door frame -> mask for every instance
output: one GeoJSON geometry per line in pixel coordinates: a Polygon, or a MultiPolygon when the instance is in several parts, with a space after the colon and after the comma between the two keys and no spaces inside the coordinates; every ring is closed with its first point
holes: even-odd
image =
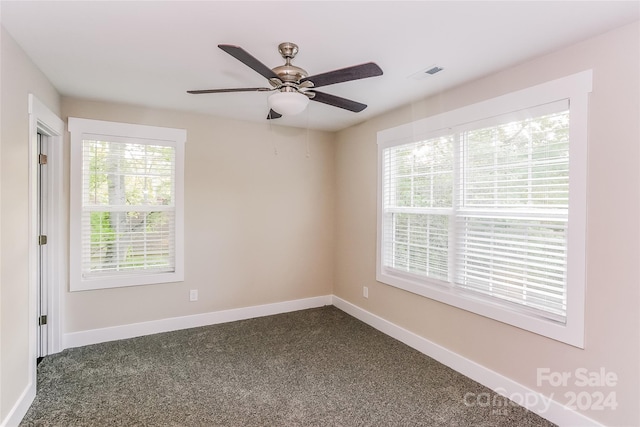
{"type": "Polygon", "coordinates": [[[31,375],[31,380],[35,381],[38,338],[38,327],[39,267],[39,254],[40,248],[38,244],[39,227],[38,196],[38,155],[38,133],[47,139],[48,157],[46,192],[50,195],[44,216],[48,238],[45,267],[42,273],[48,286],[45,301],[48,316],[47,327],[47,345],[46,354],[53,354],[62,350],[62,337],[63,293],[66,289],[67,249],[67,235],[64,231],[67,208],[65,201],[69,199],[63,186],[64,162],[64,122],[50,110],[33,94],[29,94],[28,104],[29,120],[29,302],[30,327],[29,331],[31,375]]]}

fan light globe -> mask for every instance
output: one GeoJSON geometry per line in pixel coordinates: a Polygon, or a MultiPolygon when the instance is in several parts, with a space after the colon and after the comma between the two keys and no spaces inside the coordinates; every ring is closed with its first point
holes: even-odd
{"type": "Polygon", "coordinates": [[[309,102],[309,98],[305,95],[298,92],[276,92],[268,97],[268,104],[271,109],[284,116],[298,114],[305,110],[309,102]]]}

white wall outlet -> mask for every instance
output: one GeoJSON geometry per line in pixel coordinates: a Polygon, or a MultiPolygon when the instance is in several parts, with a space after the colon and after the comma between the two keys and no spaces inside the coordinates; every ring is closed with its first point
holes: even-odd
{"type": "Polygon", "coordinates": [[[364,298],[368,298],[368,287],[364,286],[363,289],[363,294],[364,298]]]}
{"type": "Polygon", "coordinates": [[[193,302],[198,300],[198,290],[190,290],[189,296],[189,300],[193,302]]]}

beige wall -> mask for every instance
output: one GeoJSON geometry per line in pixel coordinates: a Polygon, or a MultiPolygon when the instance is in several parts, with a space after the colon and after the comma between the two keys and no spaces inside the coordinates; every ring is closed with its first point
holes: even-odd
{"type": "MultiPolygon", "coordinates": [[[[639,27],[636,23],[603,35],[403,108],[338,133],[336,158],[337,194],[335,277],[334,294],[533,389],[554,397],[559,402],[566,405],[565,388],[537,387],[536,382],[537,367],[570,372],[580,367],[596,371],[602,367],[618,375],[619,381],[615,388],[598,390],[615,391],[619,405],[615,411],[585,411],[585,415],[610,425],[639,425],[640,336],[639,301],[639,209],[640,179],[639,171],[640,67],[639,27]],[[588,182],[586,345],[583,350],[376,282],[376,194],[377,154],[376,135],[378,131],[584,70],[593,68],[593,90],[590,100],[588,182]],[[369,286],[369,299],[362,298],[362,286],[369,286]]],[[[576,392],[597,390],[572,387],[576,392]]]]}
{"type": "Polygon", "coordinates": [[[29,309],[28,269],[29,264],[27,235],[29,231],[28,212],[29,153],[28,146],[29,119],[28,112],[28,94],[33,92],[53,113],[60,113],[60,97],[47,79],[28,58],[4,28],[0,26],[0,96],[1,100],[0,133],[0,337],[0,420],[4,420],[28,385],[30,368],[28,319],[29,309]]]}
{"type": "Polygon", "coordinates": [[[333,278],[334,154],[333,134],[280,127],[276,125],[227,120],[207,116],[64,98],[62,104],[63,120],[70,116],[187,129],[185,171],[185,282],[177,283],[66,293],[65,333],[159,319],[331,294],[333,278]],[[199,289],[199,302],[189,302],[189,289],[199,289]]]}

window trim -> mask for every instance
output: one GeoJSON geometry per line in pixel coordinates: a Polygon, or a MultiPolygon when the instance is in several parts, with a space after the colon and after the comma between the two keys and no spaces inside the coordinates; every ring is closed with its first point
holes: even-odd
{"type": "Polygon", "coordinates": [[[584,324],[586,277],[586,202],[588,106],[588,98],[592,88],[592,69],[581,72],[454,110],[378,132],[377,231],[376,280],[389,285],[551,338],[584,349],[584,324]],[[567,304],[566,323],[559,323],[534,315],[523,308],[471,296],[444,282],[393,272],[383,267],[382,259],[383,247],[383,152],[387,148],[437,136],[451,128],[509,113],[532,108],[568,98],[570,106],[569,181],[570,197],[567,246],[567,304]]]}
{"type": "Polygon", "coordinates": [[[186,130],[170,128],[69,117],[68,122],[68,129],[70,133],[70,279],[70,291],[80,291],[184,281],[184,147],[186,140],[186,130]],[[82,240],[81,227],[82,201],[82,144],[86,136],[109,136],[115,139],[156,141],[160,144],[175,147],[175,271],[163,273],[137,273],[125,275],[120,273],[112,276],[96,278],[86,278],[82,277],[81,247],[82,240]]]}

